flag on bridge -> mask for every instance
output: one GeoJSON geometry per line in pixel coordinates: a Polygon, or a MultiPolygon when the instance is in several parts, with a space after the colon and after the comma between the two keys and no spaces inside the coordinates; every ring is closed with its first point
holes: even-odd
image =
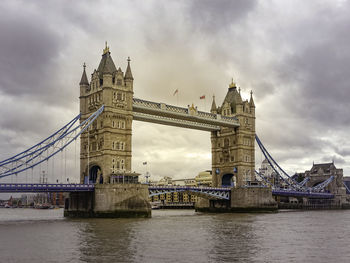
{"type": "Polygon", "coordinates": [[[173,94],[174,97],[178,92],[178,89],[177,88],[173,94]]]}
{"type": "Polygon", "coordinates": [[[143,162],[143,165],[147,165],[147,162],[143,162]]]}
{"type": "Polygon", "coordinates": [[[202,95],[201,97],[200,95],[200,99],[205,99],[205,95],[202,95]]]}

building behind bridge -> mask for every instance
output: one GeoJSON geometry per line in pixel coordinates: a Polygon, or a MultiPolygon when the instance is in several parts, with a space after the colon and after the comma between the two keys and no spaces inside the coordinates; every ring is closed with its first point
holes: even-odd
{"type": "MultiPolygon", "coordinates": [[[[207,170],[199,173],[195,178],[177,179],[173,179],[168,176],[162,177],[159,181],[150,183],[159,186],[195,186],[212,187],[212,175],[211,170],[207,170]]],[[[195,195],[184,192],[175,192],[173,193],[169,193],[151,197],[150,200],[152,202],[160,202],[166,207],[193,207],[197,201],[198,197],[195,195]]]]}

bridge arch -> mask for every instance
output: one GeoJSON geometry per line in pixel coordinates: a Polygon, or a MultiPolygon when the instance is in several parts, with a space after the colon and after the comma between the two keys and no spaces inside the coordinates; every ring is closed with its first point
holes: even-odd
{"type": "Polygon", "coordinates": [[[234,174],[232,173],[226,173],[222,175],[221,183],[222,187],[234,187],[236,184],[236,178],[234,174]]]}
{"type": "Polygon", "coordinates": [[[96,184],[94,183],[98,183],[102,184],[104,180],[102,170],[99,164],[94,163],[92,164],[91,164],[89,168],[88,179],[89,183],[96,184]]]}

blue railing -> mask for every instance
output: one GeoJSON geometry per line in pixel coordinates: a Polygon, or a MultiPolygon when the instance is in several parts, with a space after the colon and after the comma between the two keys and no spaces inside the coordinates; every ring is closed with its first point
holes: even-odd
{"type": "Polygon", "coordinates": [[[95,184],[36,184],[16,183],[4,183],[0,184],[0,193],[4,193],[25,192],[89,192],[94,191],[95,186],[93,185],[95,184]]]}

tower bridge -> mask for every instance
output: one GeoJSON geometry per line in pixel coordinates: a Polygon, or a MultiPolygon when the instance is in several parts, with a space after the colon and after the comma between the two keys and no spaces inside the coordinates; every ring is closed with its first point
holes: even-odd
{"type": "Polygon", "coordinates": [[[110,182],[121,177],[128,180],[132,180],[138,175],[133,173],[131,168],[132,124],[134,120],[206,131],[211,133],[213,187],[230,186],[234,181],[237,186],[244,185],[246,181],[254,179],[255,161],[254,157],[255,125],[255,106],[252,94],[249,101],[242,99],[240,90],[233,81],[229,86],[226,96],[221,106],[217,107],[213,97],[211,112],[200,111],[195,107],[190,105],[186,108],[134,98],[133,75],[131,69],[130,59],[128,59],[125,74],[119,66],[117,70],[108,47],[105,47],[98,68],[94,70],[89,81],[84,67],[80,83],[80,109],[82,122],[102,105],[104,105],[104,111],[93,124],[88,131],[81,135],[80,175],[81,183],[85,182],[98,183],[110,182]]]}
{"type": "MultiPolygon", "coordinates": [[[[134,98],[133,77],[129,58],[125,72],[115,66],[108,47],[104,49],[98,68],[93,71],[90,81],[87,77],[85,63],[80,83],[80,114],[57,132],[24,152],[0,162],[0,178],[16,175],[43,163],[62,150],[73,141],[80,137],[80,184],[0,184],[0,192],[36,192],[65,191],[70,192],[70,198],[65,210],[65,216],[109,217],[130,216],[151,216],[149,196],[174,191],[188,191],[201,196],[196,209],[203,211],[226,211],[277,210],[277,204],[272,196],[293,196],[313,198],[333,198],[332,193],[322,193],[309,191],[289,178],[285,179],[292,188],[287,191],[259,185],[250,187],[249,182],[255,181],[255,139],[265,155],[270,156],[255,134],[255,105],[252,91],[249,101],[242,99],[240,90],[233,81],[229,85],[226,95],[221,105],[217,108],[214,96],[210,112],[199,111],[195,106],[181,107],[134,98]],[[212,173],[212,188],[184,187],[186,188],[172,187],[159,188],[138,183],[138,173],[133,172],[131,165],[132,153],[132,124],[134,120],[211,132],[212,173]]],[[[281,170],[281,178],[287,175],[272,158],[268,160],[275,170],[281,170]]]]}

